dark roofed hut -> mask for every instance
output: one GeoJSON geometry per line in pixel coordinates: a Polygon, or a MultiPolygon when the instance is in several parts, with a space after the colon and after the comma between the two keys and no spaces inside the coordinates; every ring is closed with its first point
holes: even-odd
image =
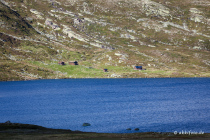
{"type": "Polygon", "coordinates": [[[63,62],[58,62],[59,65],[65,65],[65,62],[61,61],[63,62]]]}
{"type": "Polygon", "coordinates": [[[142,66],[134,66],[134,70],[142,70],[142,66]]]}
{"type": "Polygon", "coordinates": [[[70,62],[69,61],[69,65],[78,65],[78,62],[76,61],[72,62],[74,61],[70,62]]]}
{"type": "Polygon", "coordinates": [[[108,69],[103,69],[104,72],[108,72],[108,69]]]}

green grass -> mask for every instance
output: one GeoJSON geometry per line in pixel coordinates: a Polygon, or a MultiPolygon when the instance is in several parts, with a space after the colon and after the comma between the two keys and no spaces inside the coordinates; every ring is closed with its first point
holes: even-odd
{"type": "MultiPolygon", "coordinates": [[[[30,62],[30,63],[39,67],[43,67],[47,69],[49,69],[55,72],[56,73],[57,71],[57,75],[61,77],[59,78],[106,78],[111,76],[112,74],[121,75],[121,77],[137,77],[135,76],[143,77],[147,76],[147,74],[155,76],[160,75],[158,76],[166,77],[164,76],[167,72],[168,71],[160,70],[134,70],[134,69],[130,67],[120,66],[108,66],[102,65],[96,68],[92,68],[92,67],[79,65],[74,66],[70,65],[59,65],[55,63],[48,63],[47,65],[37,61],[32,61],[34,62],[30,62]],[[103,72],[104,67],[105,68],[108,69],[108,72],[103,72]]],[[[86,64],[88,64],[87,62],[86,64]]],[[[169,75],[168,73],[167,75],[169,75]]]]}
{"type": "Polygon", "coordinates": [[[85,66],[77,65],[67,65],[69,64],[63,65],[59,65],[55,63],[49,63],[48,65],[44,65],[43,63],[37,61],[35,62],[36,61],[32,62],[31,63],[40,67],[42,67],[55,71],[53,72],[58,72],[58,70],[60,74],[66,78],[99,78],[97,77],[102,78],[106,76],[106,72],[105,74],[102,69],[90,68],[89,68],[85,66]]]}

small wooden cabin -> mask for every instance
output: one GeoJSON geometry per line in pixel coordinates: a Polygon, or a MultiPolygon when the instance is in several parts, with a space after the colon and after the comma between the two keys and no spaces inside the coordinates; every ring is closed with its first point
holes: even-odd
{"type": "Polygon", "coordinates": [[[78,65],[78,62],[76,61],[72,62],[74,61],[70,62],[69,61],[69,65],[78,65]]]}
{"type": "Polygon", "coordinates": [[[65,65],[65,62],[61,61],[63,62],[58,62],[59,65],[65,65]]]}
{"type": "Polygon", "coordinates": [[[108,69],[103,69],[104,72],[108,72],[108,69]]]}
{"type": "Polygon", "coordinates": [[[142,66],[134,66],[134,70],[142,70],[142,66]]]}

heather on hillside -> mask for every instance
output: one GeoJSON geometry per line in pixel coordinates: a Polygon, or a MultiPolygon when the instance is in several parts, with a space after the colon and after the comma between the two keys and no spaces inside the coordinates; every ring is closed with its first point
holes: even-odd
{"type": "Polygon", "coordinates": [[[17,80],[40,79],[69,78],[116,78],[139,77],[209,77],[210,62],[209,58],[210,44],[210,13],[210,2],[207,0],[178,0],[165,1],[161,0],[77,0],[0,0],[0,57],[0,80],[17,80]],[[80,64],[76,66],[68,65],[72,61],[76,61],[80,64]],[[142,66],[144,70],[135,70],[135,66],[142,66]],[[67,65],[59,65],[59,62],[65,62],[67,65]],[[108,69],[108,72],[104,72],[103,69],[108,69]]]}

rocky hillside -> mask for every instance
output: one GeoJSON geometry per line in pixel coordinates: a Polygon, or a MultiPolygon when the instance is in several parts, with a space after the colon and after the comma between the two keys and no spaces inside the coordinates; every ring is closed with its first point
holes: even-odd
{"type": "Polygon", "coordinates": [[[69,78],[99,78],[144,77],[210,77],[210,0],[100,0],[0,0],[0,80],[17,80],[40,79],[69,78]],[[80,65],[69,65],[69,61],[77,61],[80,65]],[[134,70],[134,66],[143,66],[143,70],[134,70]],[[63,61],[67,65],[57,65],[63,61]],[[108,69],[108,72],[103,72],[104,68],[108,69]]]}

